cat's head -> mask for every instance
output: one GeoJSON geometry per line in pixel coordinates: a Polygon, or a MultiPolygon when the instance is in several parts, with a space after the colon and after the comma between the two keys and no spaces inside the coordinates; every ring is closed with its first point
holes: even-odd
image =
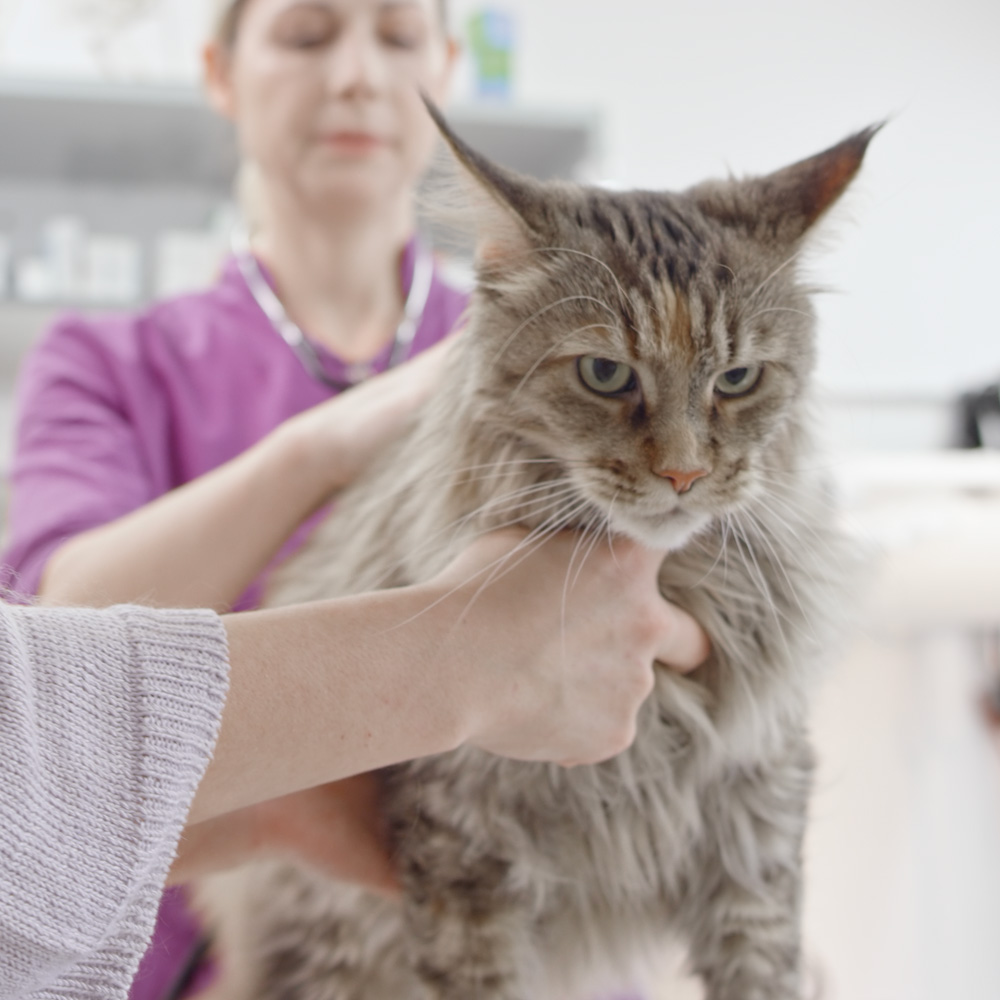
{"type": "Polygon", "coordinates": [[[530,442],[540,454],[558,459],[581,496],[610,516],[612,528],[653,546],[677,547],[714,517],[739,508],[779,474],[767,462],[783,431],[798,420],[815,355],[814,313],[797,263],[809,232],[855,177],[875,128],[861,132],[820,154],[764,177],[704,183],[681,194],[638,191],[620,193],[562,183],[540,183],[495,165],[456,137],[431,109],[470,184],[477,233],[477,284],[468,332],[469,382],[490,427],[530,442]]]}

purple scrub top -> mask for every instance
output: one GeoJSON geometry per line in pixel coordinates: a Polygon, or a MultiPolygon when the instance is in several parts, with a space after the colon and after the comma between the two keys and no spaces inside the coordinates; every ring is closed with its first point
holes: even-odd
{"type": "MultiPolygon", "coordinates": [[[[227,261],[217,285],[208,291],[161,302],[138,314],[61,318],[29,354],[19,377],[17,400],[18,422],[10,482],[7,547],[2,557],[2,585],[22,594],[36,593],[46,561],[61,543],[79,533],[117,519],[239,455],[286,420],[336,394],[314,378],[273,327],[252,297],[234,259],[227,261]]],[[[132,989],[131,1000],[161,1000],[197,944],[201,932],[180,889],[165,893],[153,938],[132,989]]],[[[466,296],[445,283],[436,271],[423,315],[415,334],[411,354],[416,354],[442,339],[455,325],[466,305],[466,296]]],[[[316,351],[331,378],[345,378],[345,363],[317,344],[316,351]]],[[[413,274],[416,247],[411,241],[401,259],[402,288],[408,293],[413,274]]],[[[258,604],[266,573],[244,593],[234,608],[242,611],[258,604]]],[[[306,537],[304,529],[291,538],[274,562],[284,558],[306,537]]],[[[211,974],[207,966],[196,976],[188,993],[197,992],[211,974]]],[[[390,346],[374,361],[377,372],[387,366],[390,346]]]]}

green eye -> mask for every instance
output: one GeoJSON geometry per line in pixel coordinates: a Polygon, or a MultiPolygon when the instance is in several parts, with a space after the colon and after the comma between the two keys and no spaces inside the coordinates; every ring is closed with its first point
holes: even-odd
{"type": "Polygon", "coordinates": [[[578,359],[577,364],[578,372],[581,382],[590,390],[600,395],[611,396],[634,390],[638,386],[634,370],[628,366],[610,359],[592,356],[585,356],[578,359]]]}
{"type": "Polygon", "coordinates": [[[746,367],[736,368],[725,372],[716,379],[715,390],[720,396],[732,398],[747,395],[757,387],[763,372],[763,365],[751,365],[746,367]]]}

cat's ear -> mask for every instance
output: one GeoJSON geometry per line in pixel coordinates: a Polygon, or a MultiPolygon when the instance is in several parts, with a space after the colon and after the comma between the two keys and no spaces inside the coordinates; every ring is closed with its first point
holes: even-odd
{"type": "Polygon", "coordinates": [[[885,123],[879,123],[857,133],[825,151],[765,176],[723,185],[704,185],[700,202],[706,213],[724,222],[739,226],[762,237],[783,242],[794,242],[806,234],[842,195],[859,170],[870,142],[885,123]]]}
{"type": "Polygon", "coordinates": [[[540,194],[538,182],[494,163],[472,148],[454,133],[437,107],[424,94],[423,99],[443,138],[450,149],[460,171],[465,194],[471,198],[471,208],[477,236],[476,257],[479,262],[488,266],[503,266],[524,262],[531,249],[545,244],[546,205],[540,194]]]}
{"type": "Polygon", "coordinates": [[[850,136],[830,149],[771,174],[760,181],[765,196],[771,204],[775,220],[783,223],[796,235],[805,234],[842,195],[859,170],[871,140],[885,123],[880,123],[850,136]]]}

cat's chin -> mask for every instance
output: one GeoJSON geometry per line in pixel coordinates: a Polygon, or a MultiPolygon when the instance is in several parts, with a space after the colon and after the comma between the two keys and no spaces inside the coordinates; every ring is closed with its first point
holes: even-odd
{"type": "Polygon", "coordinates": [[[681,548],[696,534],[710,522],[711,516],[706,513],[676,510],[666,514],[646,515],[636,511],[622,510],[614,510],[614,526],[615,530],[650,548],[655,548],[671,551],[681,548]]]}

